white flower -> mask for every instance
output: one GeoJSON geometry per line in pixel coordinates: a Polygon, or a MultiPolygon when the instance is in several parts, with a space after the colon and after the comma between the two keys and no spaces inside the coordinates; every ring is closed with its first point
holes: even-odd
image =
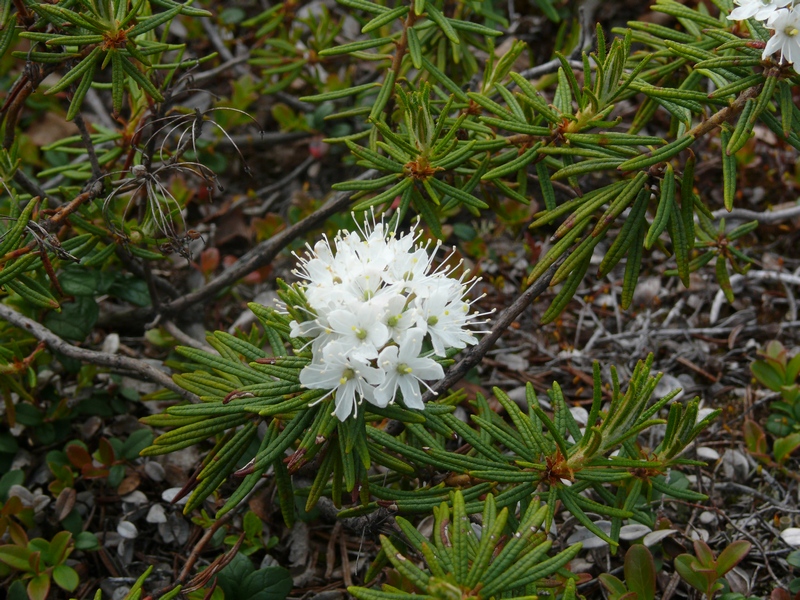
{"type": "Polygon", "coordinates": [[[363,303],[359,305],[352,305],[349,310],[336,310],[330,313],[328,317],[331,329],[339,336],[338,341],[349,346],[349,352],[358,354],[367,359],[378,357],[378,350],[389,340],[389,331],[386,325],[382,322],[383,310],[374,304],[363,303]]]}
{"type": "Polygon", "coordinates": [[[463,328],[470,323],[469,304],[461,300],[459,296],[455,297],[446,290],[437,290],[428,298],[422,299],[417,310],[417,319],[416,324],[430,335],[435,354],[439,356],[446,356],[446,347],[461,349],[478,342],[472,332],[463,328]]]}
{"type": "Polygon", "coordinates": [[[382,407],[394,402],[398,387],[401,391],[406,407],[416,409],[423,409],[419,383],[424,380],[437,380],[443,378],[444,374],[442,366],[433,360],[419,356],[425,334],[422,329],[415,328],[407,331],[399,346],[389,346],[383,349],[378,358],[378,366],[385,370],[386,376],[384,381],[377,389],[375,393],[375,403],[382,407]]]}
{"type": "Polygon", "coordinates": [[[384,314],[384,324],[386,325],[392,340],[399,343],[402,337],[406,332],[414,323],[414,311],[407,309],[407,298],[402,295],[398,294],[389,298],[386,302],[386,306],[384,314]]]}
{"type": "Polygon", "coordinates": [[[342,421],[355,412],[362,399],[375,403],[374,386],[381,384],[385,377],[385,371],[369,366],[362,356],[348,354],[350,348],[346,344],[335,342],[327,345],[323,350],[321,360],[305,367],[300,374],[300,384],[311,389],[328,389],[335,394],[335,415],[342,421]]]}
{"type": "Polygon", "coordinates": [[[735,4],[740,5],[730,13],[727,18],[730,20],[745,20],[753,17],[760,21],[766,21],[774,15],[780,9],[790,4],[793,0],[735,0],[735,4]]]}
{"type": "Polygon", "coordinates": [[[781,51],[781,63],[786,62],[793,64],[795,71],[800,72],[800,11],[792,9],[778,12],[770,20],[767,25],[774,33],[767,43],[761,56],[764,60],[778,51],[781,51]]]}
{"type": "Polygon", "coordinates": [[[429,255],[424,248],[420,248],[413,252],[398,252],[391,264],[388,265],[387,272],[385,276],[387,283],[393,283],[398,285],[401,290],[405,288],[413,290],[414,286],[424,281],[428,276],[428,272],[434,254],[429,255]]]}
{"type": "Polygon", "coordinates": [[[356,412],[358,405],[364,400],[382,407],[394,401],[399,390],[407,407],[423,409],[419,383],[429,388],[426,382],[441,379],[444,375],[442,367],[431,358],[419,356],[424,342],[428,338],[436,355],[445,356],[448,349],[460,349],[478,341],[468,329],[480,315],[469,313],[471,305],[462,299],[473,282],[449,276],[462,264],[433,267],[434,254],[439,247],[417,242],[420,234],[416,227],[406,234],[398,236],[380,221],[354,232],[340,231],[332,241],[325,239],[299,257],[295,273],[303,282],[294,286],[302,300],[292,314],[307,314],[303,322],[290,321],[290,337],[310,339],[312,361],[300,372],[300,383],[307,388],[329,390],[323,398],[334,395],[335,415],[342,421],[356,412]]]}

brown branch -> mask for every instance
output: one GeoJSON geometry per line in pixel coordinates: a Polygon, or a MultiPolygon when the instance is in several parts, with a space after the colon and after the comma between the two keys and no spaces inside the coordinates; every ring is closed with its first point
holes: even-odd
{"type": "MultiPolygon", "coordinates": [[[[268,478],[262,478],[237,506],[215,521],[205,532],[201,539],[196,543],[186,561],[176,581],[162,588],[144,600],[159,598],[179,585],[183,585],[200,555],[204,550],[214,535],[222,526],[227,524],[243,507],[247,507],[249,499],[255,494],[268,482],[268,478]]],[[[243,539],[243,532],[233,549],[219,557],[202,573],[197,577],[202,577],[203,573],[215,574],[229,562],[233,559],[243,539]],[[210,567],[216,565],[216,570],[210,567]]]]}
{"type": "MultiPolygon", "coordinates": [[[[489,334],[482,338],[480,342],[464,353],[464,357],[448,371],[444,379],[437,382],[433,387],[434,392],[441,393],[462,379],[470,369],[480,363],[484,356],[511,324],[523,311],[526,307],[548,289],[551,280],[562,261],[557,261],[515,300],[515,302],[500,314],[494,321],[494,326],[489,334]]],[[[424,402],[430,401],[434,395],[428,391],[423,398],[424,402]]]]}
{"type": "Polygon", "coordinates": [[[79,131],[83,145],[86,150],[91,165],[93,180],[97,180],[101,178],[103,173],[88,129],[80,111],[79,110],[73,120],[79,131]]]}
{"type": "Polygon", "coordinates": [[[70,202],[60,207],[55,214],[46,221],[41,224],[46,230],[51,231],[65,224],[66,219],[81,206],[88,201],[92,200],[99,196],[102,192],[103,187],[101,182],[95,181],[83,192],[77,196],[70,202]]]}
{"type": "MultiPolygon", "coordinates": [[[[182,312],[192,305],[202,302],[252,272],[268,264],[287,246],[294,240],[321,224],[329,217],[343,210],[349,203],[354,191],[344,191],[336,194],[322,207],[304,219],[256,246],[237,260],[232,266],[197,290],[163,305],[161,309],[161,314],[172,315],[182,312]]],[[[360,175],[357,180],[373,179],[378,172],[374,170],[368,170],[360,175]]],[[[148,310],[146,317],[153,311],[148,310]]]]}
{"type": "Polygon", "coordinates": [[[106,353],[77,347],[67,342],[39,323],[19,313],[8,306],[0,303],[0,317],[12,325],[27,331],[37,339],[46,343],[51,350],[71,358],[113,370],[132,371],[151,381],[171,390],[177,393],[184,398],[194,402],[199,402],[199,398],[175,384],[169,375],[144,361],[120,355],[106,353]]]}
{"type": "Polygon", "coordinates": [[[708,133],[741,112],[744,108],[747,100],[757,97],[760,93],[763,86],[760,85],[750,88],[741,93],[729,106],[722,109],[707,119],[702,121],[696,126],[687,132],[687,135],[692,135],[696,139],[708,133]]]}
{"type": "Polygon", "coordinates": [[[391,69],[395,76],[395,81],[398,79],[402,65],[402,61],[408,48],[408,29],[413,26],[417,18],[417,16],[412,5],[403,24],[402,35],[396,44],[396,51],[393,60],[391,69]]]}
{"type": "Polygon", "coordinates": [[[31,195],[30,196],[43,198],[47,197],[50,203],[55,202],[58,206],[58,201],[48,196],[43,188],[29,178],[23,171],[18,169],[14,174],[13,179],[23,190],[31,195]]]}

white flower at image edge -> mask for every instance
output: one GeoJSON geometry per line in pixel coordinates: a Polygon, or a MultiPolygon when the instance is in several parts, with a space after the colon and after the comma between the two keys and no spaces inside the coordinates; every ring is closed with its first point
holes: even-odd
{"type": "Polygon", "coordinates": [[[402,393],[405,404],[409,408],[422,410],[424,408],[419,385],[422,380],[437,380],[444,377],[444,372],[442,366],[430,358],[419,357],[425,332],[417,327],[407,331],[401,341],[399,346],[389,346],[383,349],[378,358],[378,364],[386,373],[385,379],[375,392],[375,399],[377,404],[384,406],[394,401],[398,388],[402,393]]]}
{"type": "Polygon", "coordinates": [[[772,17],[778,10],[790,4],[793,0],[734,0],[738,7],[731,12],[727,18],[731,20],[745,20],[753,17],[760,21],[765,21],[772,17]]]}
{"type": "Polygon", "coordinates": [[[357,354],[348,354],[350,346],[334,341],[324,347],[321,360],[305,367],[300,374],[300,383],[310,389],[322,389],[331,390],[327,396],[335,392],[335,415],[342,421],[357,411],[357,394],[362,398],[379,406],[374,394],[375,386],[381,384],[386,376],[384,371],[368,365],[365,359],[357,354]]]}
{"type": "Polygon", "coordinates": [[[800,11],[794,10],[785,10],[777,13],[767,24],[769,28],[774,30],[774,34],[768,41],[762,54],[763,60],[779,51],[781,52],[781,63],[787,62],[793,64],[796,72],[800,73],[800,11]]]}

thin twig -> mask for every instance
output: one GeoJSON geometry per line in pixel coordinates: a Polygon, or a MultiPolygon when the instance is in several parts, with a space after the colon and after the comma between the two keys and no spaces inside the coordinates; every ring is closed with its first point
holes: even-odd
{"type": "MultiPolygon", "coordinates": [[[[648,336],[662,338],[666,337],[669,338],[681,336],[699,335],[704,336],[727,335],[739,325],[731,325],[729,326],[688,328],[683,329],[679,328],[657,329],[648,332],[648,336]]],[[[623,339],[639,337],[642,333],[638,330],[609,335],[599,339],[596,343],[602,343],[610,341],[617,341],[623,339]]],[[[740,333],[745,333],[765,332],[765,327],[762,325],[752,325],[742,329],[740,333]]],[[[779,324],[780,330],[795,328],[800,327],[800,321],[788,321],[779,324]]]]}
{"type": "MultiPolygon", "coordinates": [[[[248,501],[255,494],[268,482],[268,478],[262,478],[257,482],[253,488],[237,506],[218,519],[207,529],[202,537],[195,545],[186,560],[177,581],[171,583],[153,594],[150,598],[158,598],[176,587],[184,583],[200,555],[204,550],[214,535],[222,526],[227,524],[239,511],[243,507],[248,506],[248,501]]],[[[232,552],[229,557],[232,559],[236,552],[232,552]]]]}
{"type": "MultiPolygon", "coordinates": [[[[559,59],[554,59],[540,65],[524,70],[519,75],[526,79],[531,79],[556,72],[563,65],[559,59]]],[[[582,71],[584,66],[581,61],[571,60],[569,62],[570,67],[582,71]]]]}
{"type": "MultiPolygon", "coordinates": [[[[730,277],[730,285],[733,286],[745,280],[774,281],[779,281],[785,284],[800,285],[800,277],[785,273],[761,270],[752,270],[743,275],[739,274],[735,274],[730,277]]],[[[719,317],[720,312],[726,298],[723,290],[718,290],[711,307],[709,314],[709,323],[714,324],[719,317]]]]}
{"type": "MultiPolygon", "coordinates": [[[[322,207],[299,222],[257,245],[237,260],[232,266],[197,290],[162,305],[160,314],[167,316],[179,314],[195,304],[202,302],[254,271],[268,264],[287,246],[294,240],[323,223],[327,218],[343,210],[349,203],[354,191],[344,191],[336,194],[322,207]]],[[[153,308],[144,309],[136,309],[125,314],[125,319],[138,320],[146,320],[153,317],[153,308]]],[[[378,172],[371,169],[361,174],[356,180],[366,180],[374,178],[378,172]]]]}
{"type": "Polygon", "coordinates": [[[256,197],[263,197],[270,193],[283,187],[302,174],[314,163],[316,157],[309,155],[304,161],[288,174],[284,177],[275,182],[256,191],[256,197]]]}
{"type": "MultiPolygon", "coordinates": [[[[500,314],[494,321],[494,326],[489,334],[483,337],[479,343],[464,353],[464,357],[455,365],[449,369],[445,377],[433,386],[433,391],[438,393],[447,389],[462,379],[470,369],[477,365],[488,351],[511,324],[533,301],[546,291],[554,274],[560,265],[560,261],[553,265],[519,296],[515,302],[500,314]]],[[[431,400],[434,395],[429,390],[423,398],[423,402],[431,400]]]]}
{"type": "Polygon", "coordinates": [[[204,342],[196,339],[182,331],[174,322],[169,320],[163,323],[163,325],[166,331],[171,335],[180,343],[187,346],[215,354],[219,354],[211,346],[204,342]]]}
{"type": "Polygon", "coordinates": [[[90,162],[92,170],[93,182],[101,178],[103,174],[90,134],[80,111],[74,116],[74,122],[79,131],[82,142],[90,162]]]}
{"type": "Polygon", "coordinates": [[[749,221],[755,220],[762,224],[775,224],[792,219],[800,215],[800,204],[782,210],[757,212],[745,209],[737,208],[729,212],[723,208],[712,213],[715,218],[738,219],[749,221]]]}
{"type": "Polygon", "coordinates": [[[0,304],[0,317],[14,326],[27,331],[37,339],[46,343],[52,351],[57,352],[74,359],[115,370],[121,369],[136,372],[141,376],[175,392],[185,398],[194,402],[199,402],[199,398],[193,394],[179,387],[167,374],[144,361],[120,355],[101,352],[77,347],[67,342],[37,322],[17,312],[8,306],[0,304]]]}
{"type": "Polygon", "coordinates": [[[43,198],[47,197],[50,204],[55,206],[54,199],[46,194],[43,188],[29,178],[27,176],[22,170],[18,169],[15,173],[13,179],[23,190],[31,195],[31,196],[43,198]]]}
{"type": "MultiPolygon", "coordinates": [[[[759,85],[750,88],[741,93],[730,105],[722,109],[707,119],[703,120],[696,126],[685,134],[690,135],[696,139],[706,134],[735,116],[743,110],[746,104],[747,100],[757,97],[760,93],[763,86],[759,85]]],[[[772,73],[765,71],[763,75],[768,76],[772,73]]]]}
{"type": "MultiPolygon", "coordinates": [[[[226,62],[233,62],[236,57],[232,53],[227,47],[219,32],[210,18],[201,20],[203,28],[208,35],[209,40],[215,49],[226,62]]],[[[248,73],[250,71],[239,63],[234,63],[232,66],[236,74],[240,76],[248,73]]]]}
{"type": "Polygon", "coordinates": [[[92,110],[93,111],[93,115],[102,126],[108,129],[114,130],[119,127],[119,123],[115,122],[109,115],[108,110],[105,106],[97,91],[90,87],[85,97],[85,101],[92,110]]]}
{"type": "Polygon", "coordinates": [[[211,79],[233,67],[240,65],[248,61],[250,57],[248,54],[244,54],[244,55],[233,57],[214,68],[191,75],[192,82],[196,84],[211,79]]]}
{"type": "Polygon", "coordinates": [[[767,494],[748,486],[733,482],[715,483],[715,489],[725,492],[731,492],[754,496],[763,500],[771,504],[776,509],[783,511],[798,513],[800,509],[794,509],[784,504],[780,501],[767,494]]]}
{"type": "Polygon", "coordinates": [[[262,148],[268,148],[311,137],[313,134],[309,132],[269,132],[258,134],[237,134],[222,138],[217,141],[217,148],[224,149],[231,148],[235,146],[244,146],[255,149],[262,148]]]}

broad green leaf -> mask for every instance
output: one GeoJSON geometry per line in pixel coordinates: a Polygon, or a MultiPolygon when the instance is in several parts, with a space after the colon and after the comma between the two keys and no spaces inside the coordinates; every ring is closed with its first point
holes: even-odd
{"type": "Polygon", "coordinates": [[[238,598],[254,600],[284,600],[293,587],[291,575],[287,569],[277,566],[270,566],[255,571],[249,574],[240,585],[238,598]]]}
{"type": "Polygon", "coordinates": [[[55,334],[68,340],[83,341],[91,331],[99,316],[99,307],[93,298],[85,296],[78,296],[71,302],[66,302],[62,304],[60,313],[51,312],[46,315],[43,324],[55,334]]]}
{"type": "Polygon", "coordinates": [[[717,558],[716,565],[717,574],[721,577],[732,569],[748,555],[752,547],[751,542],[744,540],[736,540],[723,549],[717,558]]]}
{"type": "Polygon", "coordinates": [[[780,392],[781,388],[784,384],[784,378],[772,365],[765,361],[758,360],[751,363],[750,368],[752,373],[761,384],[773,391],[780,392]]]}
{"type": "Polygon", "coordinates": [[[636,593],[638,600],[654,600],[656,589],[656,573],[654,561],[651,553],[643,544],[635,544],[630,547],[625,556],[624,567],[625,579],[628,589],[636,593]]]}
{"type": "Polygon", "coordinates": [[[67,591],[74,591],[78,586],[80,582],[80,579],[77,572],[73,568],[66,565],[61,564],[54,567],[52,575],[54,582],[61,588],[67,591]]]}
{"type": "Polygon", "coordinates": [[[51,583],[50,574],[43,573],[34,577],[28,582],[27,589],[28,595],[30,600],[46,600],[49,593],[51,583]]]}
{"type": "Polygon", "coordinates": [[[29,571],[31,567],[30,566],[29,559],[32,553],[30,549],[23,547],[10,544],[6,545],[0,546],[0,561],[15,569],[23,571],[29,571]]]}
{"type": "Polygon", "coordinates": [[[773,445],[773,454],[777,462],[782,463],[786,461],[790,456],[800,445],[800,432],[795,432],[783,437],[776,439],[773,445]]]}

